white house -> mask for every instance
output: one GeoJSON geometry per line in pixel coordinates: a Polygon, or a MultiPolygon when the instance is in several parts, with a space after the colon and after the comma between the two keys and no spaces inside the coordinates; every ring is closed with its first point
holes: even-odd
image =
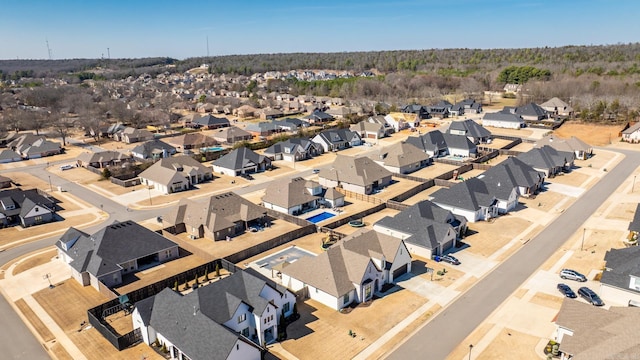
{"type": "Polygon", "coordinates": [[[628,142],[632,143],[636,143],[640,142],[640,122],[637,123],[622,131],[622,140],[628,142]]]}

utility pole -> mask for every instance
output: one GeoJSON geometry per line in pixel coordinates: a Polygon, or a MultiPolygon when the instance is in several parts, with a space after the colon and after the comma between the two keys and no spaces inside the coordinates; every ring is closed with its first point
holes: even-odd
{"type": "Polygon", "coordinates": [[[581,251],[583,251],[585,236],[586,228],[583,228],[582,240],[581,245],[581,251]]]}
{"type": "Polygon", "coordinates": [[[209,44],[208,35],[206,38],[206,45],[207,53],[207,57],[209,57],[209,44]]]}
{"type": "Polygon", "coordinates": [[[107,49],[108,59],[110,59],[110,49],[108,46],[107,49]]]}
{"type": "Polygon", "coordinates": [[[51,60],[52,60],[52,51],[49,45],[48,39],[46,39],[46,44],[48,55],[48,59],[51,60]]]}

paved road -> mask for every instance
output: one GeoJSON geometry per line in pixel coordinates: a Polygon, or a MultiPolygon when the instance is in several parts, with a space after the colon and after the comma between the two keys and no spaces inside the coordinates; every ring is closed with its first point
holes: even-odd
{"type": "Polygon", "coordinates": [[[538,235],[512,256],[446,308],[389,355],[388,359],[408,359],[420,354],[430,359],[444,359],[478,326],[560,247],[630,175],[640,164],[640,153],[630,151],[614,150],[625,154],[626,158],[621,162],[578,200],[538,235]]]}

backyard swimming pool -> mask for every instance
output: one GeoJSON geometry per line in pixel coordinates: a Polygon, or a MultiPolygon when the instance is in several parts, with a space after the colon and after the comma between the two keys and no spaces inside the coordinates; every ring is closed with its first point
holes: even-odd
{"type": "Polygon", "coordinates": [[[320,213],[305,219],[315,224],[316,223],[317,223],[335,216],[335,214],[331,213],[325,211],[325,212],[320,213]]]}
{"type": "Polygon", "coordinates": [[[201,148],[200,151],[203,152],[216,152],[224,150],[224,148],[220,147],[210,147],[206,148],[201,148]]]}

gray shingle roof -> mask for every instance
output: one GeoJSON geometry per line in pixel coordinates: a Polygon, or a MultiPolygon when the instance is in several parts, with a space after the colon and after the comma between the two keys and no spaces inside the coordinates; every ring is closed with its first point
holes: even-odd
{"type": "Polygon", "coordinates": [[[133,153],[140,154],[145,159],[150,158],[154,152],[162,152],[166,151],[170,155],[176,153],[176,148],[160,140],[155,139],[153,140],[147,141],[135,147],[130,151],[133,153]]]}
{"type": "Polygon", "coordinates": [[[117,151],[107,150],[94,153],[88,152],[83,152],[76,158],[86,164],[95,163],[99,162],[102,163],[107,163],[116,160],[130,159],[132,156],[117,151]]]}
{"type": "Polygon", "coordinates": [[[483,117],[483,120],[488,120],[506,122],[521,123],[525,122],[524,121],[521,116],[515,114],[507,113],[496,112],[492,113],[485,113],[483,117]]]}
{"type": "Polygon", "coordinates": [[[467,136],[477,140],[478,139],[485,138],[491,136],[491,132],[474,121],[470,119],[459,121],[452,121],[447,131],[450,135],[452,130],[462,131],[467,136]]]}
{"type": "Polygon", "coordinates": [[[265,191],[265,195],[262,200],[264,202],[288,209],[292,207],[305,204],[318,199],[320,197],[312,195],[307,189],[308,185],[319,186],[319,184],[315,182],[311,182],[311,184],[307,184],[307,180],[300,177],[297,177],[292,179],[284,179],[272,182],[267,187],[265,191]]]}
{"type": "Polygon", "coordinates": [[[341,182],[363,186],[371,185],[375,182],[392,176],[392,173],[368,158],[364,157],[357,158],[341,155],[337,155],[332,165],[332,169],[321,169],[319,173],[319,177],[341,182]]]}
{"type": "Polygon", "coordinates": [[[15,215],[24,216],[36,205],[44,207],[52,211],[55,210],[55,203],[50,199],[39,194],[37,189],[22,190],[22,189],[17,188],[15,189],[8,189],[0,191],[0,201],[3,203],[11,202],[15,207],[15,209],[5,209],[0,205],[0,213],[1,213],[7,216],[13,216],[15,215]]]}
{"type": "Polygon", "coordinates": [[[236,149],[218,159],[213,162],[213,165],[228,169],[232,169],[238,171],[253,164],[257,165],[267,160],[264,155],[260,155],[248,148],[244,147],[240,147],[236,149]]]}
{"type": "Polygon", "coordinates": [[[635,211],[633,220],[631,221],[629,225],[628,230],[633,231],[640,232],[640,204],[638,204],[635,211]]]}
{"type": "Polygon", "coordinates": [[[400,167],[421,163],[429,160],[429,156],[423,151],[421,149],[410,143],[401,142],[393,145],[384,150],[381,155],[385,166],[400,167]]]}
{"type": "Polygon", "coordinates": [[[203,126],[229,126],[230,124],[229,120],[226,118],[220,118],[210,115],[206,115],[199,118],[194,119],[192,122],[203,126]]]}
{"type": "Polygon", "coordinates": [[[534,148],[517,156],[518,159],[531,166],[538,169],[547,169],[563,167],[568,163],[573,161],[575,154],[570,152],[558,151],[549,146],[546,145],[539,148],[534,148]]]}
{"type": "Polygon", "coordinates": [[[499,183],[497,182],[508,183],[517,186],[529,188],[539,184],[543,181],[544,175],[543,173],[539,172],[516,157],[511,157],[497,165],[487,170],[477,178],[479,178],[488,183],[499,183]]]}
{"type": "Polygon", "coordinates": [[[437,153],[440,151],[447,149],[447,143],[446,143],[442,132],[438,130],[434,130],[418,136],[411,136],[407,138],[406,142],[415,146],[423,150],[437,153]]]}
{"type": "Polygon", "coordinates": [[[491,194],[489,189],[484,182],[476,178],[471,178],[449,188],[445,188],[438,190],[432,194],[432,201],[437,204],[441,204],[461,208],[467,210],[476,211],[483,207],[488,207],[494,204],[495,200],[495,196],[491,194]]]}
{"type": "Polygon", "coordinates": [[[631,292],[640,293],[640,291],[629,287],[630,281],[630,276],[640,277],[640,247],[635,246],[633,247],[618,249],[611,249],[606,252],[604,259],[606,263],[605,268],[607,270],[602,273],[601,283],[624,289],[631,292]]]}

